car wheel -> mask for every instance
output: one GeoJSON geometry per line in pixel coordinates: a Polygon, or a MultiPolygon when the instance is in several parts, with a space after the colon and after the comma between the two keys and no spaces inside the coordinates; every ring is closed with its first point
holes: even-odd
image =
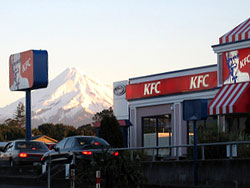
{"type": "Polygon", "coordinates": [[[13,167],[14,166],[14,162],[13,159],[10,159],[9,161],[10,167],[13,167]]]}

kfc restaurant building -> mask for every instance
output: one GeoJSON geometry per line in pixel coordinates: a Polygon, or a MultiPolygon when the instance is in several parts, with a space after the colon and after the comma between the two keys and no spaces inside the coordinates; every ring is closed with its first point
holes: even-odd
{"type": "MultiPolygon", "coordinates": [[[[192,122],[183,121],[183,100],[204,99],[208,100],[208,118],[198,122],[198,126],[205,126],[208,124],[216,124],[222,131],[245,130],[247,117],[250,110],[250,88],[249,84],[250,62],[250,18],[245,21],[224,35],[219,39],[220,43],[211,47],[217,55],[217,64],[176,71],[144,76],[135,78],[130,78],[128,81],[114,82],[114,112],[118,120],[129,120],[132,126],[127,126],[128,138],[128,147],[178,145],[190,143],[190,138],[192,138],[192,122]]],[[[162,155],[176,155],[176,150],[168,151],[162,151],[162,155]]],[[[183,155],[186,152],[180,148],[179,154],[183,155]]]]}

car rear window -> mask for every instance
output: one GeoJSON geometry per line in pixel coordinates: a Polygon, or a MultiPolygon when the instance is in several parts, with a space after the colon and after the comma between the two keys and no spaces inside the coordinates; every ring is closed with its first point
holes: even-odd
{"type": "Polygon", "coordinates": [[[83,137],[81,138],[79,138],[77,139],[80,146],[91,146],[93,148],[97,148],[106,147],[104,148],[111,146],[104,140],[99,138],[83,137]]]}
{"type": "Polygon", "coordinates": [[[47,152],[48,148],[46,146],[41,143],[37,142],[17,142],[15,146],[16,149],[20,149],[35,150],[46,150],[47,152]]]}

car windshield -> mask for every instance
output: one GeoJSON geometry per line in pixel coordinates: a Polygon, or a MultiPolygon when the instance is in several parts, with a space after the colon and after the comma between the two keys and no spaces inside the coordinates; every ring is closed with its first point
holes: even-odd
{"type": "Polygon", "coordinates": [[[17,142],[15,147],[16,149],[20,149],[35,150],[46,150],[47,152],[48,148],[42,144],[38,142],[17,142]]]}
{"type": "Polygon", "coordinates": [[[99,148],[107,148],[111,146],[104,140],[100,138],[84,137],[79,138],[77,139],[80,146],[84,147],[99,148]]]}

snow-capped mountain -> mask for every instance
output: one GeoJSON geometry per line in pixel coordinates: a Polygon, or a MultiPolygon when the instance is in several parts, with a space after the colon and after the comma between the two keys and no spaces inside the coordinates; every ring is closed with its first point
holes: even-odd
{"type": "MultiPolygon", "coordinates": [[[[32,91],[31,96],[32,125],[32,128],[36,127],[44,123],[62,123],[66,125],[71,125],[78,126],[93,122],[91,121],[94,114],[110,107],[113,105],[112,92],[112,87],[95,80],[86,75],[82,74],[75,68],[68,68],[58,76],[49,83],[47,88],[32,91]]],[[[7,118],[13,118],[13,115],[17,109],[18,102],[22,102],[25,104],[25,99],[23,98],[3,108],[0,108],[0,122],[4,122],[7,118]]]]}

